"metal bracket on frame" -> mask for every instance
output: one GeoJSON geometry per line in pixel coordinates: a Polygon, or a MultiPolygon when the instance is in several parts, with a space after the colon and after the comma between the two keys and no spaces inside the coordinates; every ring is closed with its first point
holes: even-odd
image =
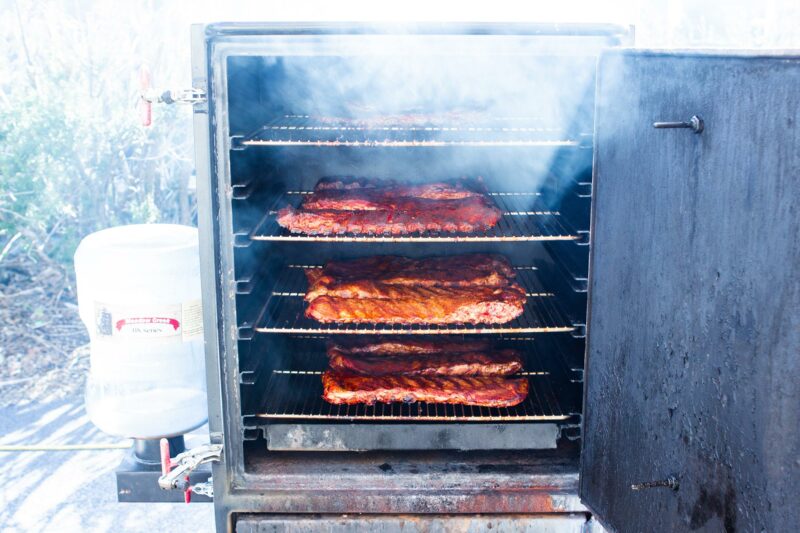
{"type": "Polygon", "coordinates": [[[242,135],[230,135],[229,142],[230,150],[235,151],[243,151],[248,147],[243,142],[245,141],[246,137],[242,135]]]}
{"type": "Polygon", "coordinates": [[[582,415],[579,413],[573,413],[576,418],[576,423],[560,425],[561,436],[568,440],[573,441],[580,440],[582,437],[582,415]]]}
{"type": "Polygon", "coordinates": [[[588,246],[590,243],[590,230],[576,230],[578,238],[573,241],[579,246],[588,246]]]}
{"type": "Polygon", "coordinates": [[[587,337],[586,336],[586,325],[584,324],[572,324],[575,328],[571,333],[574,338],[579,338],[579,339],[587,337]]]}

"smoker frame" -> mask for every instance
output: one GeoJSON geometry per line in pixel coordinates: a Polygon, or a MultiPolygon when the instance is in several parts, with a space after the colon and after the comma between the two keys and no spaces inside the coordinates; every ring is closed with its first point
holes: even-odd
{"type": "MultiPolygon", "coordinates": [[[[485,454],[459,460],[459,473],[453,474],[451,453],[423,453],[419,460],[403,461],[403,454],[382,453],[347,460],[352,472],[350,479],[342,479],[338,458],[329,454],[323,457],[306,456],[272,464],[275,474],[247,474],[244,470],[244,425],[238,403],[237,362],[228,355],[228,347],[236,342],[234,332],[223,330],[224,324],[235,324],[234,283],[230,274],[236,240],[226,199],[231,196],[228,154],[232,142],[218,125],[227,123],[225,67],[224,55],[232,51],[266,53],[257,43],[258,35],[339,34],[377,34],[409,29],[347,24],[222,24],[192,27],[192,87],[205,88],[209,100],[194,104],[195,156],[197,169],[200,243],[207,356],[210,442],[224,445],[223,461],[213,465],[214,491],[218,531],[230,530],[232,523],[231,513],[336,513],[355,512],[384,513],[496,513],[587,512],[577,499],[577,462],[561,457],[558,452],[543,453],[541,461],[521,465],[514,452],[485,454]],[[390,486],[373,475],[372,466],[377,460],[380,465],[393,465],[397,471],[390,486]]],[[[631,28],[607,25],[427,24],[414,27],[415,34],[598,36],[626,43],[633,37],[631,28]]]]}

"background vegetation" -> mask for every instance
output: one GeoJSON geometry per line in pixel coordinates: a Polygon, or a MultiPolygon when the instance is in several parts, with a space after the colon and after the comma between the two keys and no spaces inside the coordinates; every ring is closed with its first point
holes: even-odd
{"type": "Polygon", "coordinates": [[[87,364],[86,333],[76,313],[72,258],[80,239],[93,231],[120,224],[158,222],[192,224],[195,217],[192,181],[191,110],[181,106],[155,106],[152,127],[142,127],[138,106],[139,70],[143,64],[162,77],[153,83],[187,88],[189,71],[188,23],[174,26],[179,17],[176,8],[160,2],[106,2],[77,0],[53,2],[11,2],[0,5],[0,108],[0,403],[36,398],[50,393],[69,394],[81,389],[87,364]]]}
{"type": "MultiPolygon", "coordinates": [[[[174,36],[176,30],[164,28],[165,9],[151,10],[140,4],[136,10],[123,3],[74,2],[22,4],[14,2],[2,13],[4,59],[1,67],[0,118],[0,262],[7,254],[23,252],[33,258],[48,257],[67,265],[80,238],[97,229],[125,223],[166,221],[192,223],[192,203],[189,185],[192,168],[188,110],[173,106],[156,109],[153,127],[143,128],[137,111],[138,69],[145,63],[155,71],[170,72],[177,60],[169,50],[186,51],[152,35],[162,29],[162,35],[174,36]],[[106,18],[105,10],[113,10],[117,16],[106,18]]],[[[179,72],[188,72],[187,56],[181,53],[179,72]]]]}

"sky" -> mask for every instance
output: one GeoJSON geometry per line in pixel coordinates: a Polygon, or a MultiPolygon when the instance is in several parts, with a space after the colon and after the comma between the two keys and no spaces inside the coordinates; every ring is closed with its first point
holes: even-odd
{"type": "Polygon", "coordinates": [[[228,5],[200,0],[186,10],[186,16],[196,22],[206,22],[216,20],[335,21],[484,21],[612,23],[636,25],[637,46],[660,47],[792,48],[800,48],[800,0],[629,0],[607,1],[578,0],[540,1],[511,0],[475,1],[471,0],[451,1],[420,0],[384,1],[341,0],[337,1],[241,1],[228,5]]]}

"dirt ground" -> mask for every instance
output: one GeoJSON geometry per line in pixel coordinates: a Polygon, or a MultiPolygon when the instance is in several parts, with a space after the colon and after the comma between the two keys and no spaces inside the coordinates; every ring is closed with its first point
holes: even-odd
{"type": "Polygon", "coordinates": [[[32,258],[26,255],[6,257],[0,264],[0,407],[12,405],[24,405],[30,402],[49,402],[70,397],[82,396],[89,363],[88,337],[85,327],[79,318],[73,272],[60,265],[45,258],[32,258]]]}
{"type": "MultiPolygon", "coordinates": [[[[31,445],[67,446],[93,445],[124,445],[129,441],[104,434],[91,423],[85,411],[82,398],[74,402],[69,399],[44,402],[29,402],[24,406],[8,406],[0,409],[0,446],[13,449],[0,451],[0,529],[3,533],[142,532],[175,532],[210,533],[214,528],[213,505],[208,503],[118,503],[115,472],[126,453],[125,449],[113,449],[14,451],[13,447],[31,445]]],[[[202,428],[186,437],[190,448],[208,442],[207,429],[202,428]]]]}

